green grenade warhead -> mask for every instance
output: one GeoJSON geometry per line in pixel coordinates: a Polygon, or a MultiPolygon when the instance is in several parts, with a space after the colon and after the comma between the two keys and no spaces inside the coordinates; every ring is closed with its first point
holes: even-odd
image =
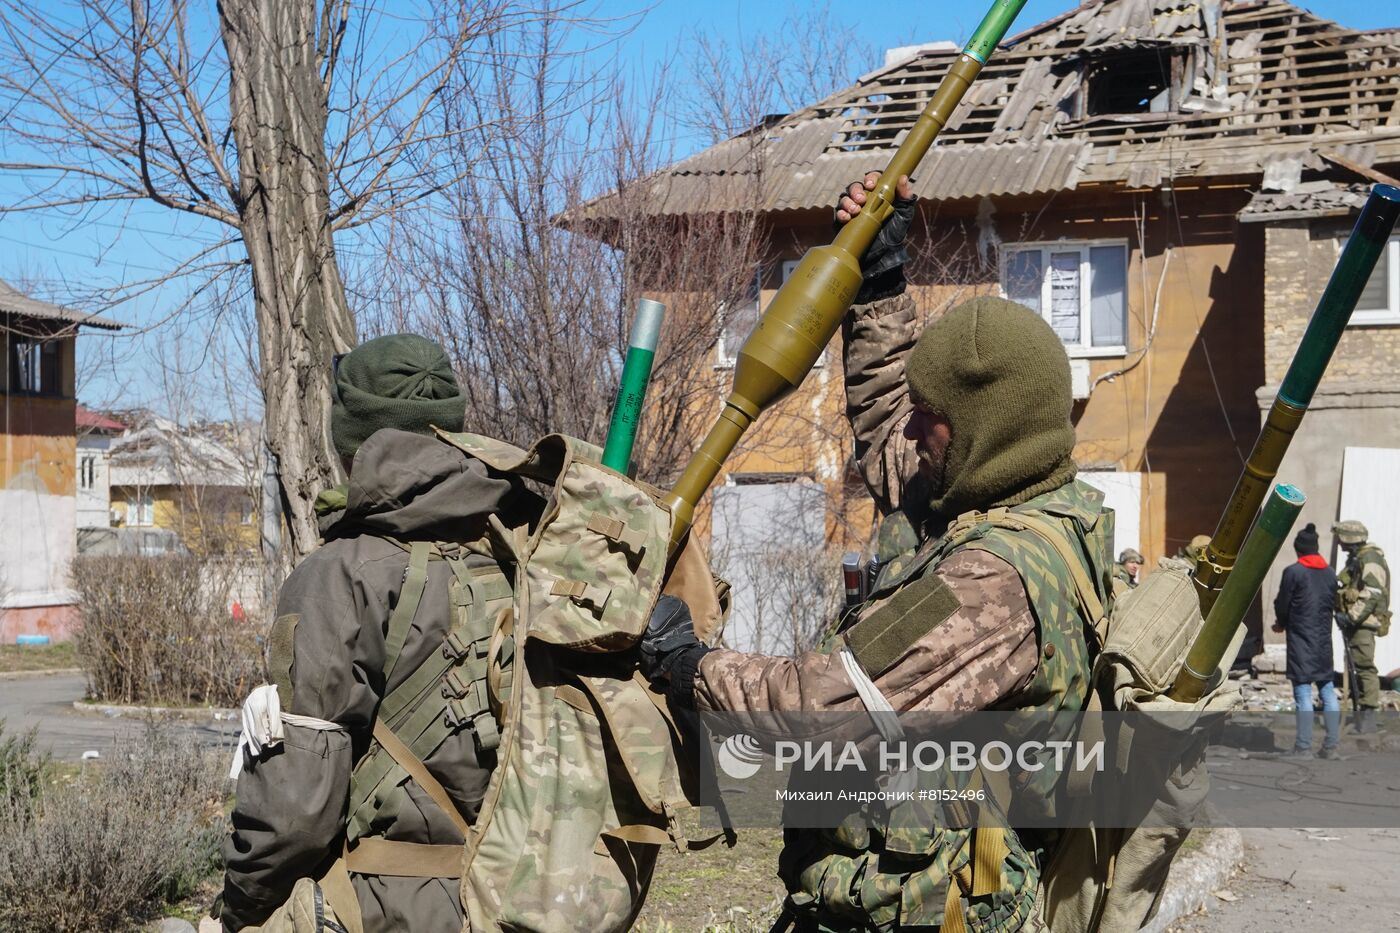
{"type": "Polygon", "coordinates": [[[880,177],[860,213],[843,227],[832,244],[809,250],[789,280],[784,283],[736,358],[733,389],[720,415],[666,500],[674,518],[671,546],[674,551],[691,527],[695,508],[745,431],[761,412],[793,392],[809,372],[835,332],[863,279],[859,263],[893,208],[897,181],[914,170],[1027,0],[996,0],[880,177]]]}

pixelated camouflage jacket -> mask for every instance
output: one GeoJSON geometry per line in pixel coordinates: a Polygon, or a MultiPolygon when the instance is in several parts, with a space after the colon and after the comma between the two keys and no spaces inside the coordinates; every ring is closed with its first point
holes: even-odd
{"type": "MultiPolygon", "coordinates": [[[[791,909],[831,929],[894,930],[940,926],[954,875],[967,869],[972,855],[972,831],[941,825],[937,805],[916,801],[889,808],[869,807],[848,815],[834,830],[790,832],[779,870],[789,888],[791,909]]],[[[1059,553],[1039,536],[982,523],[954,525],[950,533],[894,560],[883,573],[871,600],[847,627],[823,643],[826,650],[854,646],[863,667],[889,649],[860,636],[862,625],[888,631],[899,626],[888,617],[905,593],[908,606],[928,606],[933,599],[923,591],[940,565],[975,550],[991,554],[1016,567],[1035,613],[1041,654],[1029,684],[998,702],[993,708],[1053,711],[1083,708],[1091,666],[1089,620],[1083,618],[1059,553]]],[[[1041,515],[1058,522],[1081,555],[1105,605],[1109,600],[1111,517],[1100,515],[1102,494],[1078,480],[1010,510],[1041,515]]],[[[1040,871],[1035,843],[1008,830],[1000,890],[965,899],[966,927],[975,933],[999,933],[1030,928],[1037,913],[1034,898],[1040,871]]],[[[1055,777],[1045,769],[1019,785],[1009,804],[1012,823],[1018,814],[1047,817],[1055,777]]],[[[1027,735],[1042,740],[1059,736],[1027,735]]]]}
{"type": "Polygon", "coordinates": [[[1383,552],[1377,545],[1366,543],[1350,556],[1339,578],[1341,589],[1338,594],[1339,606],[1354,626],[1373,629],[1385,628],[1390,616],[1390,593],[1388,565],[1383,552]]]}

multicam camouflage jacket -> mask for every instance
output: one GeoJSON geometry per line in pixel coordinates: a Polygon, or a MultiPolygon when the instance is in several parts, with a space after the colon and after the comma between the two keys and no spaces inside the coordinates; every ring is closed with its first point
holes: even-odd
{"type": "Polygon", "coordinates": [[[1381,548],[1368,542],[1350,556],[1339,578],[1338,608],[1345,614],[1354,627],[1380,630],[1387,629],[1390,618],[1390,593],[1388,565],[1381,548]]]}

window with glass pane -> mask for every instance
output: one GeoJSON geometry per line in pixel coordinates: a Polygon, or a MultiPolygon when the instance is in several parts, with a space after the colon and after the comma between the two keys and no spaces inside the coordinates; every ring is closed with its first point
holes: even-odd
{"type": "Polygon", "coordinates": [[[1041,313],[1041,296],[1043,277],[1041,255],[1041,250],[1036,249],[1011,252],[1006,263],[1006,275],[1005,290],[1009,299],[1022,304],[1038,313],[1041,313]]]}
{"type": "Polygon", "coordinates": [[[126,524],[133,525],[155,525],[155,496],[151,493],[140,493],[140,495],[133,496],[126,500],[126,524]]]}
{"type": "Polygon", "coordinates": [[[756,325],[759,317],[759,307],[761,271],[756,269],[744,299],[741,303],[733,307],[725,308],[722,315],[722,328],[718,351],[720,363],[733,364],[743,344],[756,325]]]}
{"type": "Polygon", "coordinates": [[[1111,351],[1126,346],[1126,295],[1127,251],[1123,244],[1059,242],[1048,246],[1027,246],[1008,251],[1004,266],[1003,289],[1008,298],[1023,304],[1042,315],[1068,347],[1079,350],[1100,349],[1111,351]]]}
{"type": "Polygon", "coordinates": [[[1093,246],[1089,251],[1090,285],[1090,325],[1092,346],[1099,347],[1125,346],[1126,252],[1123,246],[1093,246]]]}
{"type": "Polygon", "coordinates": [[[1396,253],[1400,240],[1392,239],[1380,256],[1356,306],[1356,311],[1400,312],[1400,308],[1391,308],[1392,281],[1394,276],[1400,273],[1396,268],[1396,253]]]}

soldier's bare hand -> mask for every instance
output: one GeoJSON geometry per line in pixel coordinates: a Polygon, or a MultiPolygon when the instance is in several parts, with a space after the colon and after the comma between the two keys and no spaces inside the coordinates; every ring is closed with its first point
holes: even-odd
{"type": "MultiPolygon", "coordinates": [[[[873,171],[867,173],[863,180],[851,183],[839,202],[836,218],[839,223],[846,223],[860,212],[867,199],[866,192],[874,190],[881,173],[873,171]]],[[[903,201],[913,197],[913,191],[907,175],[901,175],[896,186],[896,197],[903,201]]]]}

